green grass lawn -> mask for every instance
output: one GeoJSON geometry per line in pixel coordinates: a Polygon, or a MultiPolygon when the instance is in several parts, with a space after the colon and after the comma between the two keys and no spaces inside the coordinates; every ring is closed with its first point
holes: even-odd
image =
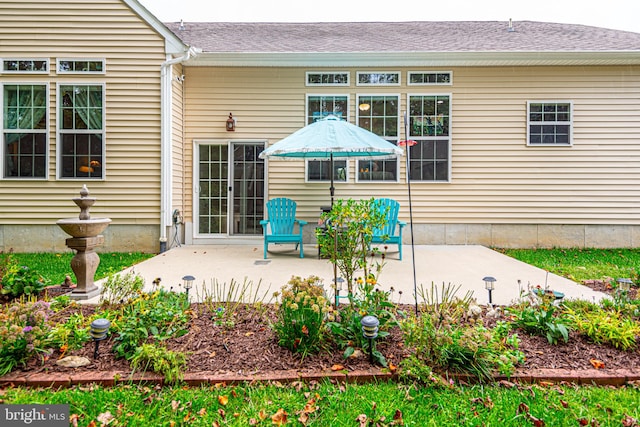
{"type": "Polygon", "coordinates": [[[628,249],[496,249],[497,251],[514,258],[577,282],[590,279],[619,278],[632,278],[637,284],[640,267],[640,249],[628,249]]]}
{"type": "MultiPolygon", "coordinates": [[[[25,265],[50,281],[51,285],[63,283],[66,275],[70,275],[75,283],[75,278],[70,265],[71,260],[74,255],[73,251],[63,253],[24,253],[0,254],[0,264],[2,264],[3,258],[9,256],[13,257],[20,265],[25,265]]],[[[103,253],[99,253],[100,259],[100,263],[94,279],[98,280],[105,277],[111,273],[120,271],[125,268],[129,267],[154,256],[154,254],[150,254],[137,252],[124,253],[120,252],[107,252],[103,253]]]]}
{"type": "Polygon", "coordinates": [[[630,387],[618,388],[521,385],[513,388],[494,386],[466,386],[447,389],[437,389],[429,387],[413,387],[391,383],[357,385],[323,382],[318,384],[270,385],[256,385],[217,387],[172,387],[158,388],[122,385],[112,388],[94,386],[78,387],[56,391],[49,390],[5,389],[1,396],[4,403],[70,404],[70,414],[78,416],[78,425],[84,426],[113,418],[109,425],[146,426],[248,426],[295,425],[322,426],[498,426],[502,427],[535,425],[558,426],[606,426],[639,425],[632,422],[640,418],[640,391],[630,387]]]}

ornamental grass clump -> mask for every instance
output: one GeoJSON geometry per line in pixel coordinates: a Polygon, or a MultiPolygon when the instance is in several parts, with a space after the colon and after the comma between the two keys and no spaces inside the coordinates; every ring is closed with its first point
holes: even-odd
{"type": "Polygon", "coordinates": [[[18,301],[0,307],[0,376],[7,374],[18,366],[24,366],[29,359],[38,354],[44,355],[46,351],[46,340],[50,329],[47,323],[50,312],[48,303],[43,301],[18,301]]]}
{"type": "Polygon", "coordinates": [[[302,355],[303,359],[306,355],[317,353],[325,347],[325,319],[330,308],[322,286],[321,279],[315,276],[311,276],[308,278],[292,277],[288,284],[282,288],[281,301],[277,308],[277,320],[272,326],[278,337],[279,345],[302,355]]]}

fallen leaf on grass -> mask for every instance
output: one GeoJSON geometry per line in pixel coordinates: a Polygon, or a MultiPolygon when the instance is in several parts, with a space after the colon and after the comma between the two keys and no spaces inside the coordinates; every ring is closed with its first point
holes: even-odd
{"type": "Polygon", "coordinates": [[[364,414],[360,414],[355,420],[359,422],[359,426],[362,427],[367,427],[367,416],[364,414]]]}
{"type": "Polygon", "coordinates": [[[622,422],[622,426],[625,427],[638,427],[638,420],[626,414],[625,414],[623,419],[622,422]]]}
{"type": "Polygon", "coordinates": [[[597,359],[592,359],[594,358],[590,359],[590,362],[595,369],[600,369],[605,367],[605,363],[597,359]]]}
{"type": "Polygon", "coordinates": [[[299,416],[298,421],[304,426],[306,426],[309,420],[309,415],[306,413],[304,412],[299,416]]]}
{"type": "Polygon", "coordinates": [[[286,424],[287,420],[287,412],[284,411],[284,409],[280,408],[275,414],[271,416],[272,422],[275,425],[282,425],[286,424]]]}
{"type": "Polygon", "coordinates": [[[203,408],[199,410],[198,413],[199,416],[203,416],[205,415],[207,411],[206,412],[206,408],[203,408]]]}
{"type": "Polygon", "coordinates": [[[78,427],[78,422],[79,416],[76,414],[71,414],[70,418],[69,420],[72,427],[78,427]]]}
{"type": "Polygon", "coordinates": [[[178,408],[180,404],[180,402],[178,401],[172,400],[171,405],[172,410],[175,412],[178,408]]]}
{"type": "Polygon", "coordinates": [[[108,425],[115,420],[115,418],[108,410],[107,412],[99,414],[97,418],[98,421],[104,426],[104,425],[108,425]]]}
{"type": "Polygon", "coordinates": [[[393,417],[392,425],[404,425],[403,416],[402,412],[400,410],[396,410],[393,417]]]}
{"type": "Polygon", "coordinates": [[[220,405],[226,406],[228,402],[228,397],[224,395],[219,395],[218,397],[218,401],[220,405]]]}

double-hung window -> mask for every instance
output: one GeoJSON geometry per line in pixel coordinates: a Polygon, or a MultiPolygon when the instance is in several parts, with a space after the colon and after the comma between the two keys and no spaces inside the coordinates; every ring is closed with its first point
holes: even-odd
{"type": "Polygon", "coordinates": [[[450,180],[450,148],[451,144],[450,127],[450,95],[442,94],[435,95],[409,95],[409,138],[418,143],[410,147],[410,179],[416,181],[439,182],[446,182],[450,180]]]}
{"type": "Polygon", "coordinates": [[[45,179],[47,175],[47,127],[48,119],[47,84],[4,84],[2,93],[3,105],[2,130],[3,148],[3,178],[30,178],[45,179]]]}
{"type": "MultiPolygon", "coordinates": [[[[348,95],[307,95],[306,121],[308,125],[320,119],[333,115],[343,120],[347,120],[348,104],[348,95]]],[[[309,160],[307,163],[307,169],[306,173],[307,181],[330,181],[332,172],[334,181],[347,182],[347,160],[334,160],[333,165],[333,171],[331,171],[331,162],[328,160],[309,160]]]]}
{"type": "MultiPolygon", "coordinates": [[[[395,95],[391,96],[383,95],[359,95],[357,100],[358,112],[358,125],[363,128],[385,139],[391,143],[397,144],[399,133],[399,96],[395,95]]],[[[384,160],[373,160],[359,160],[357,168],[357,179],[360,182],[375,181],[398,181],[398,159],[384,160]]]]}
{"type": "Polygon", "coordinates": [[[59,124],[58,128],[59,140],[59,172],[60,178],[81,178],[104,179],[105,136],[104,115],[104,85],[78,84],[71,85],[61,84],[58,88],[58,110],[59,124]]]}
{"type": "Polygon", "coordinates": [[[569,102],[545,102],[531,101],[527,103],[528,111],[527,141],[528,145],[540,145],[563,146],[571,145],[572,141],[572,104],[569,102]]]}

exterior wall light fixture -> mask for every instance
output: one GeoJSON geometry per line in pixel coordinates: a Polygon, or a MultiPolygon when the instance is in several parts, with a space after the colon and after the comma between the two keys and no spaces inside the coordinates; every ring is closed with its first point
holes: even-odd
{"type": "Polygon", "coordinates": [[[229,116],[226,122],[226,130],[229,131],[235,131],[235,120],[232,115],[232,113],[229,113],[229,116]]]}

